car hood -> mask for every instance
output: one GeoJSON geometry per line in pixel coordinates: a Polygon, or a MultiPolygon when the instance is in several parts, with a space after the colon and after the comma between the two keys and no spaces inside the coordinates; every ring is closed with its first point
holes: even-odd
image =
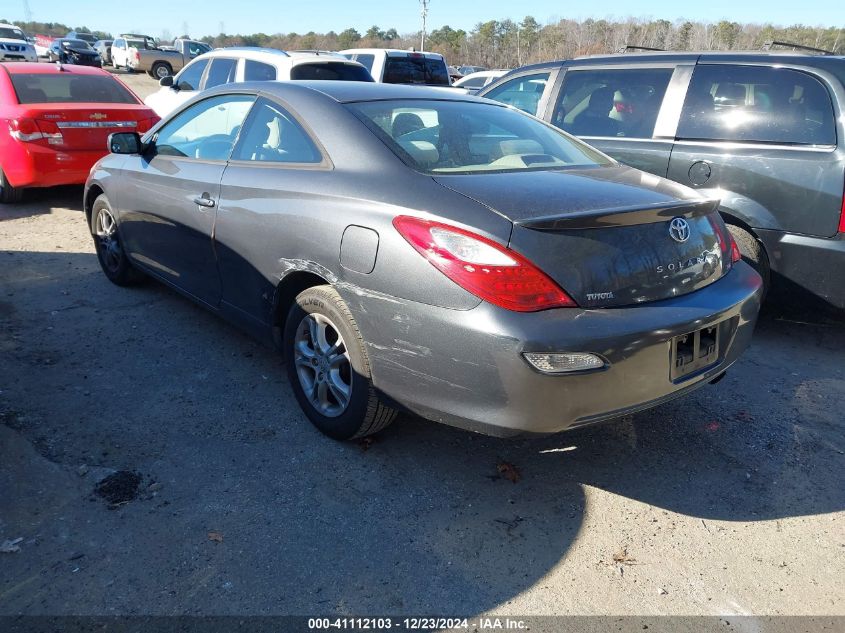
{"type": "Polygon", "coordinates": [[[97,51],[92,49],[86,49],[74,47],[63,47],[63,51],[70,52],[80,55],[91,56],[98,55],[97,51]]]}

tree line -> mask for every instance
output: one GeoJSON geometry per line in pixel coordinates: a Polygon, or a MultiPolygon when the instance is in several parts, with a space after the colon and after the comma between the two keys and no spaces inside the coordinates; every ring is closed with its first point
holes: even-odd
{"type": "MultiPolygon", "coordinates": [[[[632,18],[620,19],[559,20],[543,25],[530,15],[518,22],[509,19],[480,22],[470,31],[443,26],[427,34],[426,49],[444,54],[450,63],[479,65],[494,68],[512,68],[529,63],[554,59],[565,59],[583,55],[615,52],[629,45],[670,50],[759,50],[766,41],[779,40],[827,50],[841,54],[845,53],[845,28],[797,25],[782,27],[769,24],[741,23],[724,20],[715,23],[681,20],[676,21],[632,18]]],[[[356,47],[419,48],[420,32],[401,34],[394,28],[383,29],[375,25],[362,33],[352,27],[340,32],[233,35],[223,33],[199,38],[215,47],[238,46],[258,46],[290,50],[304,49],[337,50],[356,47]]],[[[28,32],[59,36],[73,29],[57,23],[14,23],[28,32]]],[[[95,31],[94,36],[106,38],[109,34],[95,31]]],[[[163,40],[170,40],[169,32],[161,33],[163,40]]],[[[80,26],[77,31],[91,31],[80,26]]]]}

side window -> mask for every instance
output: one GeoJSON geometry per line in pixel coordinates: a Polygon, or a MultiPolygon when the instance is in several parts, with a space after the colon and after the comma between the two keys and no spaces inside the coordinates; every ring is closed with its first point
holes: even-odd
{"type": "Polygon", "coordinates": [[[819,80],[803,72],[783,68],[719,65],[701,65],[696,67],[686,97],[677,134],[678,138],[689,139],[724,140],[770,143],[836,145],[836,137],[834,113],[828,90],[819,80]]]}
{"type": "Polygon", "coordinates": [[[548,72],[520,76],[506,82],[483,96],[512,106],[536,116],[540,100],[550,76],[548,72]]]}
{"type": "Polygon", "coordinates": [[[244,73],[245,81],[274,81],[277,77],[276,68],[271,65],[251,60],[245,60],[244,73]]]}
{"type": "Polygon", "coordinates": [[[204,90],[205,89],[224,84],[234,82],[237,63],[237,59],[225,58],[215,58],[211,60],[210,67],[205,80],[204,90]]]}
{"type": "Polygon", "coordinates": [[[558,127],[577,136],[651,138],[663,99],[673,72],[672,68],[635,68],[622,70],[571,70],[567,72],[554,112],[552,121],[558,127]]]}
{"type": "Polygon", "coordinates": [[[365,66],[368,71],[372,73],[372,69],[374,62],[374,54],[359,54],[355,56],[355,60],[365,66]]]}
{"type": "Polygon", "coordinates": [[[255,100],[255,96],[245,95],[222,95],[199,102],[179,114],[165,125],[155,137],[156,155],[186,157],[207,160],[224,160],[228,159],[246,115],[255,100]]]}
{"type": "Polygon", "coordinates": [[[307,134],[288,112],[276,104],[262,98],[257,103],[246,123],[231,160],[290,163],[322,163],[322,156],[307,134]]]}
{"type": "Polygon", "coordinates": [[[179,90],[193,91],[198,89],[203,73],[208,63],[208,59],[202,59],[191,63],[180,72],[176,78],[175,83],[179,90]]]}
{"type": "Polygon", "coordinates": [[[122,48],[126,45],[123,39],[118,39],[114,41],[113,46],[117,48],[122,48]]]}

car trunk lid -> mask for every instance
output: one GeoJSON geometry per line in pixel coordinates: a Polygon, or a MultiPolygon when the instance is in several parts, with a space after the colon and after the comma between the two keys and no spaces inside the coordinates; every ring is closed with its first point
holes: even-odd
{"type": "Polygon", "coordinates": [[[31,106],[27,116],[35,120],[51,147],[67,150],[100,150],[107,151],[107,141],[109,134],[117,132],[144,132],[150,128],[153,122],[153,113],[136,105],[124,104],[63,104],[59,106],[31,106]]]}
{"type": "Polygon", "coordinates": [[[515,223],[508,246],[528,258],[552,278],[583,307],[610,307],[631,305],[683,295],[708,285],[722,276],[730,265],[729,238],[717,211],[718,201],[700,198],[692,191],[658,177],[625,167],[600,167],[595,169],[515,172],[504,178],[495,174],[434,176],[438,183],[481,203],[515,223]]]}

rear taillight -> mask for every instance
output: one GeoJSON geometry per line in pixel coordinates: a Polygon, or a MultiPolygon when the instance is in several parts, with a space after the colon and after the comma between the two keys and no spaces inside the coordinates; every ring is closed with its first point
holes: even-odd
{"type": "Polygon", "coordinates": [[[36,121],[32,119],[22,118],[9,121],[9,127],[11,136],[17,140],[23,142],[34,142],[45,139],[51,144],[58,144],[63,142],[63,138],[61,132],[55,123],[48,121],[36,121]]]}
{"type": "Polygon", "coordinates": [[[845,233],[845,195],[843,195],[843,199],[838,230],[840,234],[841,233],[845,233]]]}
{"type": "Polygon", "coordinates": [[[736,241],[733,236],[733,235],[728,232],[731,247],[731,264],[741,261],[742,257],[741,253],[736,241]]]}
{"type": "Polygon", "coordinates": [[[466,290],[485,301],[506,309],[521,312],[527,312],[559,307],[577,307],[575,301],[544,273],[521,255],[477,234],[449,225],[407,216],[398,216],[393,222],[395,228],[414,248],[447,277],[466,290]]]}
{"type": "Polygon", "coordinates": [[[136,133],[143,134],[150,130],[161,118],[156,117],[144,119],[138,121],[136,127],[136,133]]]}
{"type": "Polygon", "coordinates": [[[134,60],[137,62],[135,63],[140,62],[140,54],[138,50],[137,49],[133,49],[133,54],[134,60]]]}

